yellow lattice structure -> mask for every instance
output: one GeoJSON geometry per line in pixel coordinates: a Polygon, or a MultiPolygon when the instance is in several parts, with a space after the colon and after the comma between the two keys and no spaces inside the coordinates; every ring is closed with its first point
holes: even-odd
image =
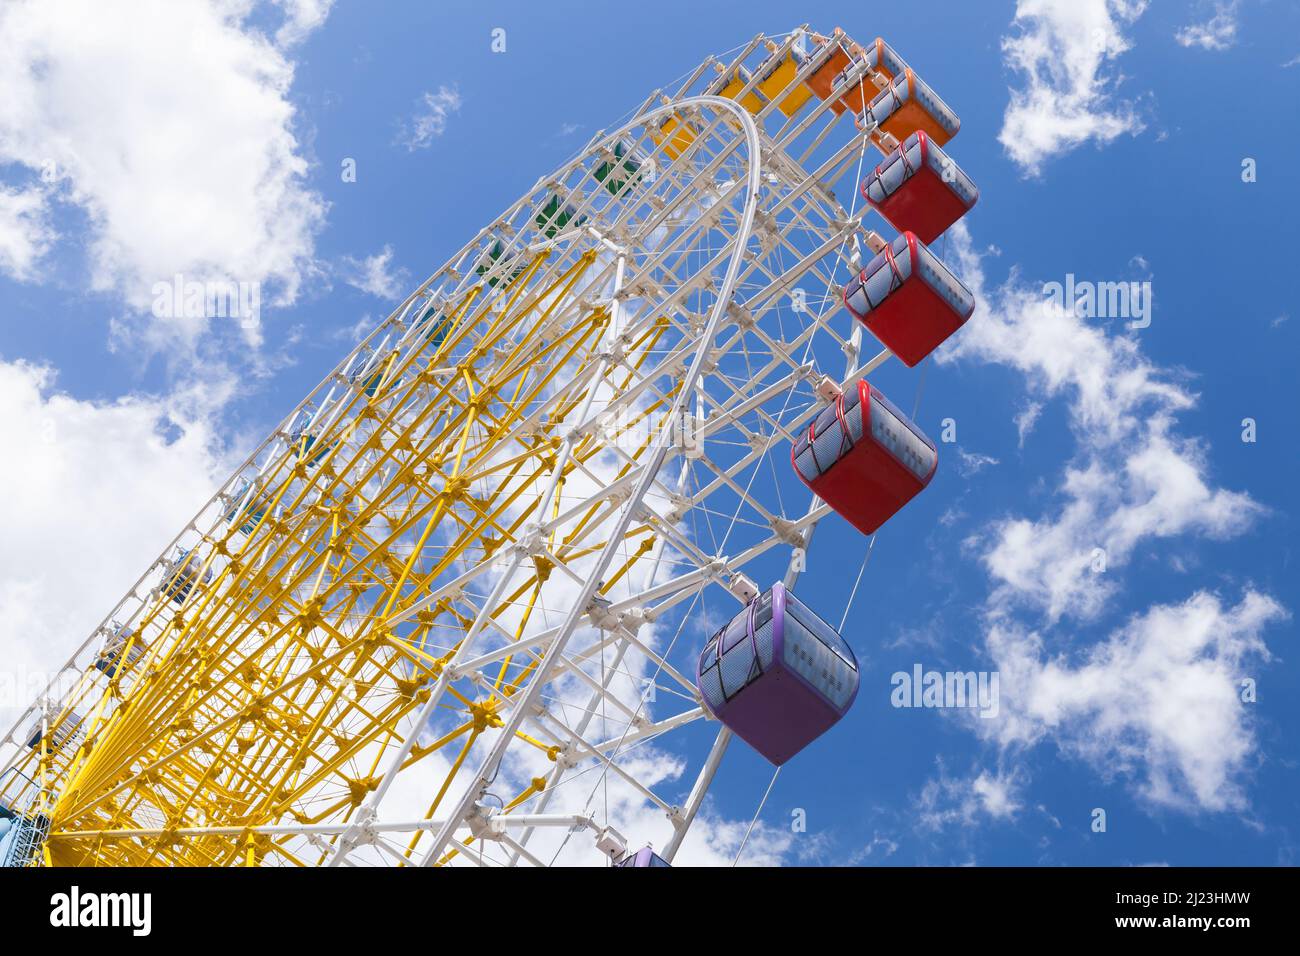
{"type": "Polygon", "coordinates": [[[609,785],[616,787],[622,826],[664,826],[671,859],[699,808],[729,740],[701,705],[684,631],[712,599],[732,609],[755,593],[744,566],[785,568],[827,511],[774,464],[836,383],[852,381],[890,356],[860,357],[861,331],[839,308],[843,281],[882,240],[834,196],[834,184],[890,139],[875,128],[857,130],[839,104],[850,92],[888,84],[847,36],[821,37],[802,28],[706,61],[676,89],[656,92],[616,131],[596,134],[586,148],[505,211],[407,299],[263,443],[147,571],[3,744],[0,802],[28,823],[31,863],[54,865],[492,865],[560,860],[574,831],[591,834],[585,851],[617,857],[627,845],[613,827],[609,785]],[[698,772],[691,784],[664,770],[662,742],[679,736],[698,772]],[[810,80],[836,64],[823,96],[810,80]]]}

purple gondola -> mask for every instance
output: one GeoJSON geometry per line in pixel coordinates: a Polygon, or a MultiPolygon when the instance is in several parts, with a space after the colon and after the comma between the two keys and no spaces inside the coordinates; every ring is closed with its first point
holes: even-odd
{"type": "Polygon", "coordinates": [[[669,863],[657,854],[649,845],[639,850],[629,853],[614,866],[621,868],[626,867],[632,868],[645,867],[671,867],[669,863]]]}
{"type": "Polygon", "coordinates": [[[851,706],[858,690],[859,676],[855,655],[841,636],[778,582],[748,605],[709,640],[700,656],[696,683],[707,709],[720,721],[777,766],[784,763],[840,720],[851,706]]]}

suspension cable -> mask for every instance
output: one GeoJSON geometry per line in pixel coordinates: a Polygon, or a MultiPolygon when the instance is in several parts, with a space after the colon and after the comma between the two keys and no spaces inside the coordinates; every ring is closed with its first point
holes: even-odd
{"type": "Polygon", "coordinates": [[[781,765],[778,765],[775,770],[742,840],[731,866],[734,867],[738,864],[750,836],[766,803],[781,770],[781,765]]]}

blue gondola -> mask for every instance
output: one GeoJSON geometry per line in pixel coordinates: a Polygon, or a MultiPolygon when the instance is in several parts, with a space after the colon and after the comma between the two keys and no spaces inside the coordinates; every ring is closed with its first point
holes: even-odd
{"type": "Polygon", "coordinates": [[[290,445],[296,457],[308,467],[313,467],[319,464],[337,444],[337,440],[329,442],[320,443],[312,430],[312,416],[307,416],[302,425],[295,429],[290,436],[290,445]]]}
{"type": "Polygon", "coordinates": [[[239,530],[245,534],[251,534],[264,518],[269,510],[269,503],[264,492],[257,490],[250,492],[252,482],[244,481],[239,488],[230,498],[229,504],[222,517],[230,524],[237,524],[239,530]]]}
{"type": "Polygon", "coordinates": [[[133,640],[134,632],[130,627],[114,623],[94,662],[94,666],[110,678],[114,677],[121,668],[129,668],[144,656],[146,650],[142,642],[137,638],[133,640]]]}
{"type": "Polygon", "coordinates": [[[208,584],[214,577],[210,569],[203,571],[200,578],[201,561],[199,556],[182,549],[165,574],[162,590],[164,595],[177,604],[182,604],[189,595],[196,583],[208,584]]]}

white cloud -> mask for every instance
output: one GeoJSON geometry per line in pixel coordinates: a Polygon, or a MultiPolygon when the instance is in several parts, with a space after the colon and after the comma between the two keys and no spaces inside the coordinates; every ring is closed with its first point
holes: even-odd
{"type": "Polygon", "coordinates": [[[1107,774],[1120,773],[1137,782],[1139,795],[1156,805],[1222,810],[1244,807],[1242,782],[1257,746],[1237,694],[1239,680],[1269,658],[1260,633],[1286,614],[1274,600],[1247,587],[1238,606],[1224,608],[1218,597],[1199,591],[1181,603],[1150,606],[1089,645],[1084,633],[1039,632],[1021,613],[1055,626],[1065,614],[1084,621],[1099,615],[1124,585],[1121,568],[1141,546],[1189,534],[1218,540],[1244,532],[1264,510],[1247,494],[1214,486],[1203,442],[1176,434],[1177,414],[1193,405],[1196,397],[1141,354],[1137,338],[1107,332],[1107,327],[1054,306],[1015,272],[998,289],[986,289],[981,257],[972,248],[968,231],[959,223],[952,239],[959,270],[978,297],[977,314],[939,360],[965,358],[1008,365],[1024,373],[1034,403],[1065,399],[1076,444],[1074,456],[1064,467],[1057,499],[1041,517],[1002,517],[965,544],[979,554],[994,583],[986,604],[986,649],[1000,674],[1000,717],[973,724],[1004,747],[1027,746],[1048,738],[1107,774]]]}
{"type": "Polygon", "coordinates": [[[967,777],[948,776],[941,758],[938,762],[938,774],[924,785],[916,803],[917,824],[921,830],[939,831],[953,825],[968,827],[976,825],[985,820],[1004,821],[1013,819],[1023,806],[1019,794],[1021,782],[1015,773],[1010,772],[982,770],[967,777]]]}
{"type": "Polygon", "coordinates": [[[889,858],[899,849],[899,844],[887,836],[882,835],[877,831],[873,831],[872,840],[854,857],[854,862],[857,863],[871,859],[882,860],[889,858]]]}
{"type": "Polygon", "coordinates": [[[976,475],[986,467],[999,465],[999,459],[977,452],[968,452],[963,449],[957,448],[958,460],[957,465],[959,473],[965,477],[976,475]]]}
{"type": "Polygon", "coordinates": [[[393,268],[394,249],[386,244],[381,251],[371,256],[360,259],[348,256],[341,260],[341,276],[348,284],[375,297],[385,299],[396,299],[402,296],[407,273],[405,269],[393,268]]]}
{"type": "Polygon", "coordinates": [[[0,704],[0,734],[41,689],[40,674],[60,666],[206,499],[229,463],[210,426],[213,406],[225,400],[225,383],[199,383],[167,397],[133,396],[107,402],[78,400],[55,389],[53,372],[46,367],[0,361],[0,447],[4,447],[7,461],[22,464],[0,469],[0,526],[4,527],[5,546],[0,549],[0,653],[7,683],[0,704]]]}
{"type": "Polygon", "coordinates": [[[1124,133],[1137,134],[1144,126],[1133,103],[1113,100],[1112,93],[1117,81],[1105,67],[1131,46],[1122,29],[1140,17],[1146,7],[1146,0],[1018,0],[1014,21],[1019,32],[1003,39],[1002,48],[1008,65],[1023,76],[1023,88],[1012,89],[999,140],[1010,157],[1028,173],[1036,176],[1045,162],[1092,139],[1104,145],[1124,133]]]}
{"type": "Polygon", "coordinates": [[[1243,532],[1261,510],[1247,494],[1213,488],[1206,482],[1204,457],[1200,443],[1167,435],[1164,426],[1152,426],[1142,439],[1144,447],[1094,458],[1081,467],[1067,467],[1062,488],[1065,505],[1056,513],[1037,520],[1009,518],[996,525],[993,544],[983,557],[988,570],[1004,586],[1000,597],[1043,607],[1052,621],[1069,612],[1086,617],[1099,613],[1119,585],[1113,580],[1115,567],[1127,561],[1142,541],[1195,532],[1220,540],[1243,532]]]}
{"type": "Polygon", "coordinates": [[[1235,44],[1237,37],[1239,0],[1231,0],[1231,2],[1215,2],[1213,15],[1203,22],[1190,24],[1176,31],[1175,40],[1184,47],[1198,46],[1206,50],[1217,51],[1226,50],[1235,44]]]}
{"type": "Polygon", "coordinates": [[[419,102],[419,108],[404,127],[399,140],[411,151],[430,147],[434,138],[443,136],[449,116],[459,111],[462,101],[456,86],[441,85],[436,93],[425,92],[419,102]]]}
{"type": "Polygon", "coordinates": [[[284,12],[284,20],[275,37],[278,46],[287,47],[299,43],[324,23],[335,0],[273,0],[284,12]]]}
{"type": "Polygon", "coordinates": [[[1181,604],[1152,606],[1088,651],[1080,664],[1046,653],[1044,638],[1005,619],[994,624],[987,641],[1001,675],[1001,717],[987,728],[1005,745],[1031,745],[1050,733],[1063,749],[1085,759],[1108,775],[1123,774],[1137,779],[1140,795],[1158,805],[1211,810],[1241,809],[1246,803],[1240,777],[1249,769],[1255,744],[1246,708],[1238,698],[1240,680],[1270,658],[1260,634],[1265,627],[1287,616],[1274,600],[1249,589],[1235,607],[1225,607],[1217,596],[1200,591],[1181,604]]]}
{"type": "Polygon", "coordinates": [[[1025,440],[1033,430],[1042,411],[1042,403],[1031,401],[1015,416],[1014,420],[1017,427],[1019,447],[1023,448],[1025,440]]]}
{"type": "Polygon", "coordinates": [[[326,204],[303,183],[307,168],[294,133],[295,111],[287,96],[294,70],[277,47],[243,22],[251,5],[233,0],[170,0],[164,2],[71,1],[59,3],[15,2],[0,9],[0,31],[7,48],[0,64],[0,162],[39,171],[53,166],[58,182],[45,193],[42,214],[74,206],[85,218],[86,248],[93,289],[117,293],[130,307],[147,309],[152,285],[179,273],[199,282],[218,279],[275,284],[279,302],[292,301],[311,262],[326,204]]]}
{"type": "Polygon", "coordinates": [[[47,251],[55,236],[48,222],[42,191],[36,187],[19,190],[9,189],[0,183],[0,271],[20,281],[29,281],[35,278],[39,261],[47,251]]]}
{"type": "Polygon", "coordinates": [[[952,233],[956,262],[978,299],[977,315],[939,356],[940,361],[968,358],[1007,365],[1025,374],[1033,403],[1064,396],[1079,445],[1079,455],[1065,469],[1059,487],[1062,506],[1054,513],[1035,519],[1012,517],[995,523],[989,536],[977,540],[986,566],[1000,586],[998,600],[1038,607],[1052,620],[1071,613],[1086,617],[1099,612],[1116,585],[1112,573],[1097,573],[1097,548],[1105,549],[1104,566],[1113,573],[1144,542],[1193,532],[1223,539],[1244,532],[1263,511],[1247,494],[1213,487],[1202,442],[1175,434],[1175,414],[1192,406],[1196,398],[1143,356],[1136,338],[1109,334],[1105,327],[1060,308],[1014,273],[1001,288],[986,291],[980,257],[972,248],[968,231],[959,223],[952,233]]]}
{"type": "Polygon", "coordinates": [[[354,345],[365,339],[378,323],[381,317],[377,318],[369,313],[365,313],[351,326],[336,329],[328,335],[330,340],[350,343],[354,345]]]}

